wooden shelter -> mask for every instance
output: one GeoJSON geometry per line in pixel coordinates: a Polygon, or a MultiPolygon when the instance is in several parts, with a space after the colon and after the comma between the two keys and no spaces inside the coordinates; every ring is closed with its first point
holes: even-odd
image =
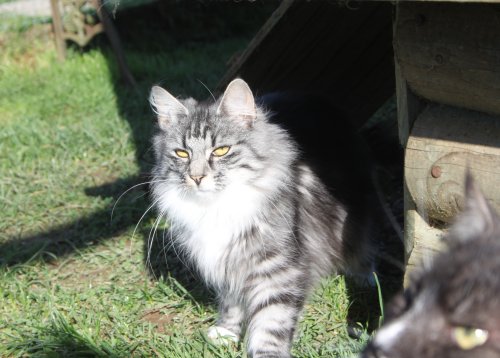
{"type": "Polygon", "coordinates": [[[487,2],[477,1],[466,2],[402,1],[322,2],[283,1],[237,61],[232,66],[221,81],[220,88],[236,76],[241,76],[260,92],[288,89],[315,91],[326,94],[344,104],[359,127],[396,91],[400,142],[405,149],[405,252],[408,269],[419,264],[421,259],[439,248],[443,231],[463,205],[463,184],[467,166],[489,200],[500,212],[500,130],[500,0],[487,2]]]}
{"type": "Polygon", "coordinates": [[[388,3],[367,3],[352,9],[342,3],[323,1],[283,1],[251,42],[245,51],[227,72],[220,83],[221,88],[237,75],[245,79],[251,87],[262,92],[282,90],[302,90],[323,93],[343,104],[356,122],[360,124],[375,112],[394,92],[394,71],[392,47],[392,6],[388,3]]]}

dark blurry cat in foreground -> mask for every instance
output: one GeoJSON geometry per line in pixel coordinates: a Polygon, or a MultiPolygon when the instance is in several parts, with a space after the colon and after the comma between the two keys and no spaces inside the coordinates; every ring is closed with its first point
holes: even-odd
{"type": "Polygon", "coordinates": [[[445,237],[449,250],[440,254],[434,259],[432,264],[412,280],[409,288],[389,305],[385,322],[361,357],[394,358],[431,358],[464,357],[487,358],[500,357],[500,219],[468,175],[466,179],[466,197],[465,210],[458,218],[445,237]]]}

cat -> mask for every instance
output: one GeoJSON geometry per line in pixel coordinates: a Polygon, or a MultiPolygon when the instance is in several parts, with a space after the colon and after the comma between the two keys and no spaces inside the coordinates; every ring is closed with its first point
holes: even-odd
{"type": "Polygon", "coordinates": [[[423,269],[411,282],[410,286],[389,305],[385,323],[363,353],[362,357],[394,358],[398,357],[405,358],[417,357],[422,358],[472,357],[479,358],[500,357],[500,219],[472,180],[471,176],[467,175],[465,183],[465,207],[444,238],[448,245],[448,250],[435,257],[430,267],[423,269]]]}
{"type": "MultiPolygon", "coordinates": [[[[193,99],[179,100],[158,85],[151,89],[150,103],[158,118],[158,130],[153,139],[155,162],[151,189],[153,202],[160,216],[168,218],[173,245],[199,273],[206,284],[214,289],[219,301],[219,316],[216,324],[209,329],[208,336],[216,342],[239,341],[246,331],[247,350],[249,357],[290,357],[291,345],[299,316],[309,292],[322,277],[339,271],[363,271],[370,264],[370,249],[368,221],[361,218],[363,209],[353,215],[352,207],[334,197],[303,158],[305,157],[290,134],[271,120],[280,114],[270,112],[272,107],[278,108],[286,103],[277,99],[257,103],[249,86],[241,79],[235,79],[229,84],[221,97],[213,103],[198,102],[193,99]]],[[[311,122],[307,116],[314,108],[299,111],[305,116],[302,121],[311,122]]],[[[284,107],[290,108],[297,101],[291,100],[284,107]]],[[[346,133],[335,133],[340,137],[346,133]]]]}

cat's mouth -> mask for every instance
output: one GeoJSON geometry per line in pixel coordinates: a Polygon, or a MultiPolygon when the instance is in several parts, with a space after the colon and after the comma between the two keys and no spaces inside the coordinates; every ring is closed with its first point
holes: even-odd
{"type": "Polygon", "coordinates": [[[197,197],[206,198],[216,194],[217,190],[210,186],[199,185],[201,186],[191,186],[190,185],[189,190],[192,196],[197,197]]]}
{"type": "Polygon", "coordinates": [[[215,183],[213,182],[213,178],[209,175],[201,177],[194,177],[190,176],[186,178],[186,184],[189,190],[193,195],[205,197],[209,195],[215,194],[217,192],[215,183]]]}

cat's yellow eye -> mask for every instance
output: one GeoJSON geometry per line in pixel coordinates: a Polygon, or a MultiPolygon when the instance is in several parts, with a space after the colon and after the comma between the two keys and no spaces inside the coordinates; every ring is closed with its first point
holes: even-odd
{"type": "Polygon", "coordinates": [[[176,155],[181,158],[187,158],[189,157],[189,153],[187,151],[181,150],[175,150],[176,155]]]}
{"type": "Polygon", "coordinates": [[[452,335],[455,341],[459,348],[463,350],[470,350],[476,347],[483,345],[487,341],[488,337],[488,331],[482,329],[466,327],[456,327],[452,329],[452,335]]]}
{"type": "Polygon", "coordinates": [[[213,150],[212,155],[219,157],[222,156],[226,155],[229,151],[230,147],[228,146],[222,146],[224,147],[215,148],[217,149],[213,150]]]}

